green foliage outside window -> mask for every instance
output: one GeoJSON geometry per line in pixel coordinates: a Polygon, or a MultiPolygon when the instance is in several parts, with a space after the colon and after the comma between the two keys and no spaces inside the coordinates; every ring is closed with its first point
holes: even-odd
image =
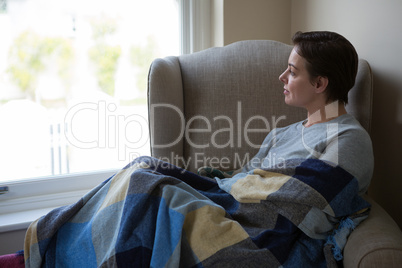
{"type": "Polygon", "coordinates": [[[100,43],[90,49],[89,54],[90,59],[95,63],[96,73],[98,84],[102,91],[103,91],[111,96],[114,96],[115,86],[115,75],[117,67],[117,63],[119,58],[121,54],[121,50],[119,46],[110,46],[100,43]]]}
{"type": "Polygon", "coordinates": [[[147,42],[145,46],[132,46],[130,50],[130,61],[132,65],[138,67],[137,82],[137,88],[141,91],[145,91],[147,87],[147,82],[149,67],[154,59],[157,57],[158,51],[158,46],[156,40],[152,35],[147,38],[147,42]]]}
{"type": "Polygon", "coordinates": [[[30,98],[34,99],[37,84],[37,80],[40,74],[44,72],[48,68],[57,68],[58,73],[67,89],[71,81],[71,66],[74,56],[74,52],[71,44],[69,40],[64,38],[50,37],[43,37],[31,31],[25,31],[18,36],[15,40],[9,51],[9,60],[10,64],[7,71],[10,75],[12,81],[30,98]]]}
{"type": "Polygon", "coordinates": [[[92,36],[95,42],[94,46],[89,49],[89,57],[94,64],[95,69],[95,73],[100,89],[104,92],[114,97],[115,89],[115,77],[118,61],[121,55],[121,49],[120,45],[114,46],[107,44],[107,39],[115,33],[117,29],[117,25],[115,20],[102,16],[97,18],[93,18],[91,21],[93,35],[92,36]]]}
{"type": "MultiPolygon", "coordinates": [[[[32,31],[25,31],[18,36],[14,41],[9,51],[9,67],[7,70],[13,82],[28,98],[35,99],[35,96],[39,77],[49,68],[57,68],[57,72],[66,91],[71,87],[73,73],[74,53],[73,40],[60,37],[44,37],[32,31]]],[[[88,56],[93,65],[95,71],[95,75],[99,88],[110,96],[114,96],[115,92],[115,77],[119,60],[122,55],[122,50],[120,45],[111,45],[114,35],[118,31],[118,26],[116,20],[103,16],[89,20],[92,27],[92,38],[94,45],[88,49],[88,56]]],[[[136,76],[136,88],[141,92],[146,92],[149,67],[152,62],[158,55],[158,46],[155,37],[150,35],[144,45],[131,45],[128,52],[129,60],[136,71],[132,73],[136,76]]]]}

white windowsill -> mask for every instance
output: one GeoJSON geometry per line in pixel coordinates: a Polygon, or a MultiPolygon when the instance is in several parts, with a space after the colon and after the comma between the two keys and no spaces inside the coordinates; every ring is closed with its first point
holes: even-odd
{"type": "Polygon", "coordinates": [[[8,232],[27,229],[32,222],[51,211],[51,210],[55,208],[42,208],[44,209],[40,209],[34,210],[21,212],[11,213],[3,215],[0,215],[0,233],[8,232]]]}
{"type": "Polygon", "coordinates": [[[56,208],[63,206],[72,204],[76,202],[84,195],[100,183],[112,176],[117,170],[109,170],[80,174],[74,174],[49,178],[40,178],[29,181],[16,182],[6,184],[9,188],[9,193],[0,196],[0,233],[22,230],[26,229],[32,222],[56,208]]]}

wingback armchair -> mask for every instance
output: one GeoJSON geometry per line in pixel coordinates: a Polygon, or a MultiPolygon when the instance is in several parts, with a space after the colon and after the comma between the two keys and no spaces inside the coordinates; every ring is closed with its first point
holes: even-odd
{"type": "MultiPolygon", "coordinates": [[[[284,103],[283,86],[278,77],[287,66],[287,62],[292,46],[269,40],[239,41],[223,47],[209,49],[188,55],[158,59],[153,62],[150,69],[148,86],[150,134],[151,138],[151,155],[195,172],[199,167],[207,165],[230,170],[239,168],[258,152],[258,147],[271,129],[305,119],[307,114],[304,110],[288,106],[284,103]]],[[[388,214],[373,200],[368,196],[364,196],[372,205],[370,216],[352,232],[345,247],[343,263],[345,267],[396,267],[402,263],[402,234],[398,226],[388,214]]],[[[371,70],[367,61],[360,59],[356,84],[349,94],[349,103],[346,108],[348,112],[356,117],[364,128],[369,132],[371,127],[372,93],[373,87],[371,70]]]]}

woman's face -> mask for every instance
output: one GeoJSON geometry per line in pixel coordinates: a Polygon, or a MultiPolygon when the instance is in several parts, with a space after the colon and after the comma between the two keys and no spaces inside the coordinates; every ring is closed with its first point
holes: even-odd
{"type": "Polygon", "coordinates": [[[284,87],[285,103],[292,106],[303,107],[310,111],[310,108],[314,109],[317,105],[321,105],[321,101],[316,93],[316,86],[311,82],[309,73],[305,67],[305,59],[298,54],[294,48],[291,53],[289,57],[288,64],[288,68],[279,76],[279,80],[284,83],[284,87]]]}

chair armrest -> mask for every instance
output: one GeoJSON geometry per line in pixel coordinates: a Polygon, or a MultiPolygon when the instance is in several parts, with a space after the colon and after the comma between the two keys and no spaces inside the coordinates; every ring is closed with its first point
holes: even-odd
{"type": "Polygon", "coordinates": [[[391,217],[382,207],[373,200],[365,195],[365,199],[372,204],[371,211],[369,217],[358,226],[350,235],[344,249],[344,258],[343,263],[345,268],[352,267],[400,267],[402,260],[402,233],[395,221],[391,217]]]}
{"type": "Polygon", "coordinates": [[[152,156],[180,166],[182,162],[178,161],[174,162],[174,156],[179,158],[183,156],[183,149],[184,117],[183,89],[181,69],[179,61],[177,57],[172,56],[161,59],[155,59],[152,63],[149,71],[148,84],[148,100],[149,124],[151,151],[152,156]]]}

